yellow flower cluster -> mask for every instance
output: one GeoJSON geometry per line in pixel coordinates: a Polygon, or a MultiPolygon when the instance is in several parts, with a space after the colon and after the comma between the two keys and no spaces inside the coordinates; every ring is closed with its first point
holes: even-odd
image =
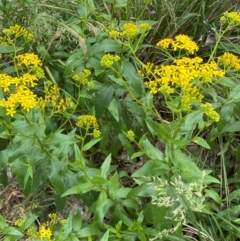
{"type": "Polygon", "coordinates": [[[0,74],[0,87],[1,89],[2,87],[5,92],[10,92],[9,96],[4,98],[5,99],[0,100],[0,106],[5,107],[8,115],[12,117],[13,117],[16,112],[17,107],[20,106],[25,110],[28,111],[33,108],[37,105],[37,96],[29,89],[29,85],[31,86],[30,87],[35,85],[37,80],[36,76],[28,74],[19,77],[19,78],[4,74],[0,74]]]}
{"type": "Polygon", "coordinates": [[[88,80],[88,78],[91,74],[90,70],[84,69],[79,75],[75,75],[71,78],[73,79],[77,82],[78,82],[84,86],[86,86],[90,88],[91,88],[95,85],[94,84],[93,82],[88,80]]]}
{"type": "Polygon", "coordinates": [[[204,103],[206,104],[202,104],[201,107],[201,108],[204,112],[212,121],[217,122],[219,121],[220,117],[218,113],[214,110],[212,105],[209,103],[204,103]]]}
{"type": "Polygon", "coordinates": [[[42,68],[41,69],[42,63],[38,56],[33,53],[23,53],[25,54],[16,55],[15,58],[16,63],[18,67],[22,67],[26,68],[29,73],[31,73],[35,74],[36,77],[40,79],[44,77],[44,72],[42,68]]]}
{"type": "Polygon", "coordinates": [[[33,34],[29,33],[25,28],[16,24],[16,25],[10,27],[2,31],[4,35],[2,36],[0,36],[0,43],[6,46],[9,45],[13,44],[14,40],[15,40],[20,37],[22,37],[27,41],[31,41],[33,38],[33,34]]]}
{"type": "Polygon", "coordinates": [[[134,141],[135,135],[133,131],[131,130],[130,129],[127,133],[127,137],[130,141],[134,141]]]}
{"type": "Polygon", "coordinates": [[[133,38],[138,35],[139,31],[139,28],[133,23],[127,23],[123,25],[123,30],[121,34],[124,37],[126,37],[130,39],[133,38]]]}
{"type": "Polygon", "coordinates": [[[81,115],[81,117],[80,115],[76,124],[79,128],[85,128],[88,132],[90,128],[93,128],[93,132],[92,134],[94,138],[99,138],[101,134],[101,132],[99,130],[99,126],[97,122],[96,117],[92,115],[81,115]]]}
{"type": "Polygon", "coordinates": [[[53,236],[53,232],[52,230],[54,226],[55,225],[59,223],[60,221],[59,217],[55,214],[49,214],[48,216],[50,220],[45,223],[43,223],[40,227],[38,232],[35,230],[37,229],[32,227],[28,229],[26,233],[28,237],[33,238],[34,238],[47,241],[52,241],[56,240],[51,236],[53,236]]]}
{"type": "Polygon", "coordinates": [[[152,29],[152,27],[147,23],[142,23],[138,26],[134,23],[130,23],[132,22],[123,24],[123,31],[111,30],[109,32],[109,36],[113,38],[121,37],[126,38],[130,40],[137,36],[140,33],[144,33],[152,29]]]}
{"type": "Polygon", "coordinates": [[[63,112],[67,110],[68,108],[71,109],[74,107],[74,104],[70,98],[67,98],[65,99],[61,97],[60,90],[56,85],[49,81],[47,81],[46,84],[45,91],[44,89],[45,97],[45,98],[40,97],[38,100],[39,107],[43,109],[46,107],[50,107],[51,108],[53,107],[55,112],[63,112]]]}
{"type": "Polygon", "coordinates": [[[231,26],[236,25],[240,25],[240,13],[236,11],[232,12],[227,12],[229,11],[225,12],[224,12],[223,16],[220,18],[220,22],[224,24],[226,23],[230,25],[231,26]]]}
{"type": "Polygon", "coordinates": [[[156,45],[161,48],[166,49],[172,48],[174,51],[185,50],[189,53],[192,54],[199,49],[198,45],[193,41],[186,35],[180,34],[181,35],[177,35],[174,39],[168,38],[160,40],[156,45]]]}
{"type": "Polygon", "coordinates": [[[218,57],[218,64],[223,66],[226,72],[227,71],[231,70],[240,71],[240,59],[236,56],[231,53],[227,52],[226,51],[223,55],[218,57]]]}
{"type": "MultiPolygon", "coordinates": [[[[8,115],[13,117],[18,107],[22,107],[26,112],[33,108],[37,106],[37,97],[30,88],[36,86],[39,79],[44,77],[44,72],[41,67],[42,63],[38,56],[32,53],[23,54],[17,55],[13,59],[17,62],[15,67],[19,67],[18,72],[18,77],[2,73],[0,75],[0,89],[1,87],[6,94],[7,91],[8,95],[4,99],[0,100],[0,106],[5,107],[8,115]],[[27,67],[27,72],[22,69],[27,67]],[[22,75],[20,74],[22,71],[22,75]]],[[[28,34],[24,30],[22,34],[28,34]]]]}
{"type": "Polygon", "coordinates": [[[17,61],[17,66],[23,66],[28,67],[32,66],[37,67],[41,67],[42,65],[42,63],[38,56],[33,53],[25,53],[23,54],[22,54],[15,56],[15,60],[17,61]]]}
{"type": "Polygon", "coordinates": [[[181,106],[179,106],[179,110],[191,110],[191,104],[193,101],[201,103],[203,96],[200,91],[200,86],[204,83],[209,82],[217,78],[224,76],[224,72],[220,70],[215,62],[205,63],[201,63],[204,61],[198,57],[193,58],[183,57],[183,58],[175,60],[172,64],[168,65],[164,65],[156,66],[150,63],[143,65],[141,71],[145,79],[149,79],[145,83],[148,88],[150,89],[150,93],[154,94],[161,93],[166,97],[174,93],[180,95],[181,99],[181,106]]]}
{"type": "Polygon", "coordinates": [[[29,33],[25,28],[16,24],[16,25],[9,27],[8,29],[4,29],[3,32],[6,35],[10,36],[14,36],[14,38],[18,38],[18,37],[22,36],[27,40],[31,41],[33,38],[33,34],[29,33]]]}
{"type": "Polygon", "coordinates": [[[105,54],[102,58],[100,62],[101,66],[105,67],[109,67],[109,68],[113,66],[111,65],[115,64],[113,63],[119,61],[120,59],[121,58],[117,55],[113,56],[115,55],[108,54],[105,54]]]}

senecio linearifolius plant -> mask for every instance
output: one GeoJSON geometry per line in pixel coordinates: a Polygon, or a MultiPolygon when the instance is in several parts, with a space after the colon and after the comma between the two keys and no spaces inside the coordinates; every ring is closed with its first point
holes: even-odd
{"type": "MultiPolygon", "coordinates": [[[[2,66],[12,68],[5,68],[0,75],[1,98],[0,102],[2,137],[10,140],[10,144],[1,154],[4,168],[9,167],[18,179],[26,195],[44,184],[51,185],[58,195],[64,197],[74,194],[89,196],[91,211],[94,217],[82,229],[81,225],[77,228],[70,218],[63,222],[54,214],[49,216],[49,221],[39,225],[39,232],[34,226],[33,222],[18,221],[16,225],[21,231],[20,236],[25,234],[34,240],[61,240],[61,229],[66,238],[74,236],[74,240],[94,240],[95,236],[104,240],[168,240],[174,237],[183,238],[185,225],[191,226],[189,214],[210,212],[204,204],[208,187],[211,183],[220,184],[219,180],[211,176],[209,170],[200,170],[192,159],[186,154],[185,149],[192,142],[204,148],[210,149],[209,143],[199,135],[221,121],[223,105],[239,100],[233,93],[237,92],[237,84],[228,89],[230,94],[226,97],[218,89],[217,98],[211,95],[213,89],[225,84],[229,74],[237,76],[240,69],[240,61],[238,57],[228,52],[216,57],[218,46],[226,33],[240,24],[240,17],[238,12],[226,12],[221,19],[221,28],[216,34],[216,42],[208,60],[196,56],[199,46],[187,36],[183,34],[170,38],[160,40],[156,45],[157,51],[167,57],[159,63],[142,63],[138,56],[138,51],[143,48],[154,46],[144,45],[144,39],[151,30],[153,23],[145,21],[123,23],[118,29],[108,29],[104,44],[108,41],[117,51],[103,51],[98,59],[98,69],[92,69],[90,64],[81,71],[72,71],[71,82],[78,94],[76,98],[62,90],[54,79],[48,80],[44,73],[44,64],[36,54],[26,51],[33,36],[23,27],[16,25],[2,31],[0,42],[5,47],[5,53],[1,57],[2,66]],[[100,168],[94,168],[90,150],[98,142],[101,150],[101,142],[107,134],[117,132],[117,128],[109,133],[104,132],[104,123],[109,123],[109,120],[118,122],[122,129],[117,135],[127,150],[131,150],[131,144],[137,151],[131,154],[130,159],[142,158],[142,166],[132,174],[134,185],[125,188],[120,182],[118,171],[111,163],[111,155],[107,156],[100,168]],[[96,72],[104,75],[102,82],[110,83],[111,97],[103,95],[103,103],[108,103],[106,107],[114,118],[108,119],[108,115],[102,111],[101,116],[96,108],[94,113],[94,105],[102,108],[94,98],[99,98],[99,85],[95,79],[96,72]],[[124,107],[132,122],[125,124],[119,113],[124,107]],[[51,131],[47,130],[47,124],[60,119],[62,124],[51,131]],[[162,100],[161,104],[168,115],[163,115],[161,108],[157,105],[156,96],[161,96],[162,100]],[[160,150],[152,144],[153,138],[164,144],[164,149],[160,150]],[[83,106],[82,99],[83,95],[91,100],[86,105],[84,110],[78,108],[83,106]],[[103,220],[106,215],[111,216],[108,223],[103,220]],[[62,132],[67,125],[68,131],[62,132]]],[[[205,233],[201,231],[195,233],[204,240],[213,240],[205,233]]],[[[80,214],[77,218],[82,225],[80,214]]]]}
{"type": "MultiPolygon", "coordinates": [[[[157,194],[152,196],[152,203],[159,207],[159,213],[163,212],[166,216],[158,219],[162,224],[162,231],[152,240],[178,234],[182,235],[182,227],[187,224],[187,211],[204,212],[204,190],[210,182],[220,182],[216,179],[212,178],[204,171],[200,171],[194,163],[181,150],[193,142],[209,150],[209,144],[199,135],[207,128],[221,121],[220,117],[221,110],[226,102],[224,98],[229,99],[229,102],[238,101],[237,93],[239,89],[237,83],[233,84],[235,88],[230,96],[222,97],[223,93],[219,93],[219,98],[209,98],[213,89],[223,85],[225,87],[230,75],[238,76],[240,68],[240,59],[235,55],[228,52],[216,57],[218,47],[224,35],[234,28],[239,27],[240,16],[238,12],[225,12],[220,20],[221,26],[219,31],[216,30],[216,42],[210,55],[209,59],[205,60],[196,54],[199,49],[198,45],[187,36],[182,34],[178,35],[173,38],[167,38],[159,41],[156,45],[166,56],[166,60],[159,64],[149,62],[144,64],[138,59],[136,53],[147,33],[151,30],[151,26],[145,23],[125,23],[120,30],[113,29],[109,30],[109,36],[121,45],[130,51],[137,67],[138,74],[147,89],[145,93],[148,97],[138,96],[133,88],[131,80],[121,74],[126,64],[118,54],[105,54],[101,60],[101,66],[111,70],[120,81],[120,85],[125,86],[130,97],[146,111],[145,122],[150,132],[166,145],[164,154],[152,146],[144,136],[137,142],[135,136],[139,136],[138,129],[135,133],[132,129],[124,132],[130,141],[136,143],[140,152],[132,154],[132,158],[146,155],[151,159],[132,176],[138,178],[145,176],[158,176],[151,181],[157,194]],[[154,102],[154,95],[161,95],[165,101],[161,102],[170,112],[170,121],[164,119],[154,102]],[[155,158],[163,164],[156,163],[155,158]],[[159,171],[153,171],[154,167],[159,171]]],[[[198,235],[205,239],[213,240],[199,231],[198,235]]],[[[145,183],[138,180],[140,184],[145,183]]]]}

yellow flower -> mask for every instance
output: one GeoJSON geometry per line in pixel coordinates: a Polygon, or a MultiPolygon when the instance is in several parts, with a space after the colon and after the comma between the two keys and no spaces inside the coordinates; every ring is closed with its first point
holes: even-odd
{"type": "Polygon", "coordinates": [[[14,224],[19,227],[21,227],[23,224],[24,223],[22,219],[17,219],[14,224]]]}
{"type": "Polygon", "coordinates": [[[212,121],[217,122],[219,121],[220,117],[218,113],[214,110],[212,105],[209,103],[204,103],[206,104],[202,104],[201,107],[201,108],[204,112],[212,121]]]}
{"type": "Polygon", "coordinates": [[[78,117],[78,120],[76,124],[79,128],[84,128],[89,132],[87,133],[91,135],[95,138],[99,138],[101,134],[101,132],[99,130],[99,126],[97,122],[96,117],[92,115],[83,115],[78,117]],[[93,130],[94,131],[90,132],[89,128],[90,130],[91,127],[93,130]]]}
{"type": "Polygon", "coordinates": [[[130,129],[127,133],[127,137],[130,141],[134,141],[135,135],[133,131],[131,130],[130,129]]]}
{"type": "Polygon", "coordinates": [[[236,56],[231,53],[227,52],[226,51],[223,55],[218,57],[218,63],[219,65],[223,65],[224,69],[226,69],[226,71],[232,70],[231,69],[236,71],[240,71],[240,59],[236,56]]]}
{"type": "Polygon", "coordinates": [[[111,66],[115,63],[113,62],[116,62],[120,60],[120,57],[117,55],[113,56],[115,55],[107,54],[105,54],[102,58],[100,62],[101,66],[109,67],[113,67],[111,66]]]}
{"type": "Polygon", "coordinates": [[[172,43],[174,51],[178,50],[179,49],[184,49],[188,51],[188,52],[192,54],[199,49],[198,45],[193,41],[186,35],[180,34],[175,37],[175,40],[173,44],[172,43]]]}
{"type": "Polygon", "coordinates": [[[157,92],[158,83],[154,80],[146,82],[145,81],[145,85],[150,89],[150,93],[152,94],[156,94],[157,92]]]}
{"type": "Polygon", "coordinates": [[[23,53],[25,54],[17,55],[15,58],[17,61],[18,66],[25,66],[27,67],[32,66],[37,67],[42,66],[42,63],[38,56],[32,53],[23,53]]]}
{"type": "Polygon", "coordinates": [[[50,239],[52,235],[52,233],[51,229],[44,224],[40,227],[39,232],[39,238],[41,239],[46,239],[44,238],[49,239],[50,239]]]}
{"type": "Polygon", "coordinates": [[[146,63],[148,64],[142,64],[142,68],[145,72],[147,77],[148,76],[151,74],[152,74],[154,67],[155,67],[153,63],[149,62],[146,63]]]}
{"type": "Polygon", "coordinates": [[[135,24],[131,23],[127,23],[123,25],[123,30],[121,34],[123,37],[127,37],[127,38],[131,39],[137,36],[139,32],[139,29],[135,24]]]}
{"type": "Polygon", "coordinates": [[[94,84],[93,82],[88,80],[88,78],[91,74],[91,71],[87,69],[84,69],[79,75],[75,75],[71,78],[74,80],[77,82],[78,82],[83,85],[88,86],[90,88],[91,88],[95,85],[94,84]]]}
{"type": "Polygon", "coordinates": [[[153,28],[147,23],[143,23],[139,25],[139,29],[145,32],[150,30],[153,28]]]}
{"type": "Polygon", "coordinates": [[[120,32],[116,30],[113,30],[109,31],[109,36],[113,38],[116,38],[120,36],[120,32]]]}
{"type": "Polygon", "coordinates": [[[17,38],[22,36],[27,40],[31,41],[33,38],[33,34],[29,33],[25,28],[21,26],[16,24],[17,25],[12,26],[7,29],[4,29],[2,32],[6,35],[12,38],[17,38]]]}
{"type": "Polygon", "coordinates": [[[192,54],[199,49],[198,45],[193,41],[186,35],[180,34],[181,35],[177,35],[174,39],[168,38],[161,40],[156,44],[159,47],[164,49],[173,48],[174,51],[185,50],[189,53],[192,54]]]}
{"type": "Polygon", "coordinates": [[[226,11],[220,19],[220,22],[224,24],[226,23],[232,25],[240,25],[240,13],[236,11],[230,12],[226,11]]]}
{"type": "Polygon", "coordinates": [[[97,129],[94,129],[93,132],[93,137],[95,138],[99,138],[101,136],[101,132],[97,129]]]}
{"type": "Polygon", "coordinates": [[[165,39],[159,41],[156,45],[156,46],[161,48],[166,49],[170,48],[170,47],[173,42],[173,40],[169,38],[165,38],[165,39]]]}
{"type": "Polygon", "coordinates": [[[91,115],[81,115],[83,116],[79,116],[76,125],[81,128],[85,126],[85,127],[89,127],[91,126],[95,129],[99,129],[99,127],[95,116],[91,115]]]}

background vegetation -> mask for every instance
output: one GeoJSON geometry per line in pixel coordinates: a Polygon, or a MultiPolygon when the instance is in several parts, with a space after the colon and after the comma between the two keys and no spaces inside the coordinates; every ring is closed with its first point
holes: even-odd
{"type": "Polygon", "coordinates": [[[0,45],[0,131],[0,184],[0,240],[130,240],[174,240],[235,241],[239,239],[240,156],[239,141],[240,120],[239,109],[239,86],[240,56],[239,36],[240,26],[239,1],[229,0],[182,0],[157,1],[145,0],[83,0],[17,1],[1,0],[0,5],[0,26],[1,30],[0,45]],[[165,85],[160,80],[164,76],[171,80],[165,85]],[[225,16],[224,12],[235,12],[234,16],[225,16]],[[164,39],[172,43],[163,48],[164,39]],[[177,40],[177,36],[184,36],[184,41],[177,40]]]}

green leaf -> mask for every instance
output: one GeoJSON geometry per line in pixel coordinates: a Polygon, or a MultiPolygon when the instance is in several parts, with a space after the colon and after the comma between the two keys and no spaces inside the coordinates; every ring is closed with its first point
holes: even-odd
{"type": "Polygon", "coordinates": [[[108,175],[110,170],[111,160],[111,154],[109,154],[106,158],[102,164],[100,168],[100,176],[104,178],[107,178],[108,175]]]}
{"type": "Polygon", "coordinates": [[[73,187],[72,187],[62,194],[62,197],[73,194],[81,194],[86,193],[90,191],[95,187],[94,184],[90,183],[84,183],[82,184],[77,185],[73,187]]]}
{"type": "Polygon", "coordinates": [[[144,150],[146,155],[150,158],[152,159],[159,160],[157,161],[163,160],[163,153],[158,149],[151,144],[148,139],[146,139],[142,141],[143,149],[144,150]]]}
{"type": "Polygon", "coordinates": [[[183,181],[184,181],[188,183],[194,182],[193,183],[201,182],[202,180],[202,173],[195,163],[187,157],[184,153],[179,150],[171,150],[170,154],[172,159],[172,163],[178,164],[175,166],[178,167],[180,171],[180,174],[183,179],[183,181]]]}
{"type": "Polygon", "coordinates": [[[158,160],[149,160],[149,161],[142,166],[142,167],[132,174],[132,177],[138,177],[147,176],[145,177],[158,176],[164,174],[169,171],[169,169],[167,165],[162,162],[158,160]]]}
{"type": "Polygon", "coordinates": [[[233,102],[238,102],[240,99],[240,85],[238,84],[239,85],[235,85],[237,86],[233,88],[228,97],[225,103],[226,104],[233,102]]]}
{"type": "Polygon", "coordinates": [[[6,235],[9,235],[22,237],[23,235],[21,232],[14,228],[9,226],[5,226],[7,227],[2,228],[1,232],[6,235]]]}
{"type": "Polygon", "coordinates": [[[127,84],[135,97],[138,97],[143,95],[144,89],[144,85],[143,81],[139,76],[133,64],[128,61],[124,61],[123,63],[122,74],[124,78],[125,79],[127,84]]]}
{"type": "Polygon", "coordinates": [[[95,229],[90,227],[86,227],[86,228],[81,229],[78,233],[79,238],[82,238],[96,235],[100,235],[102,233],[97,229],[95,229]]]}
{"type": "Polygon", "coordinates": [[[94,213],[94,220],[95,220],[100,224],[102,224],[104,217],[107,213],[110,207],[113,203],[110,199],[109,200],[105,191],[101,191],[101,193],[99,195],[98,199],[96,203],[96,207],[94,213]]]}
{"type": "Polygon", "coordinates": [[[119,220],[123,220],[122,221],[125,225],[129,227],[133,225],[133,221],[129,218],[126,212],[123,207],[119,204],[117,204],[115,210],[116,213],[119,218],[119,220]]]}
{"type": "Polygon", "coordinates": [[[72,221],[72,226],[74,231],[79,231],[81,228],[82,222],[82,218],[80,213],[79,212],[79,211],[73,216],[72,221]]]}
{"type": "Polygon", "coordinates": [[[218,84],[223,85],[221,86],[225,86],[231,88],[232,88],[236,87],[237,83],[235,82],[230,78],[226,77],[222,77],[218,82],[218,84]]]}
{"type": "Polygon", "coordinates": [[[95,13],[95,8],[94,1],[92,0],[88,0],[87,3],[88,9],[93,13],[95,13]]]}
{"type": "Polygon", "coordinates": [[[208,144],[203,138],[199,137],[195,137],[193,140],[193,142],[207,149],[211,149],[211,148],[208,144]]]}
{"type": "Polygon", "coordinates": [[[101,241],[108,241],[109,235],[109,231],[108,229],[100,240],[101,241]]]}
{"type": "Polygon", "coordinates": [[[117,103],[115,98],[113,98],[108,107],[108,109],[109,111],[116,120],[118,123],[119,121],[119,115],[117,103]]]}
{"type": "Polygon", "coordinates": [[[144,155],[144,152],[138,152],[134,153],[131,157],[131,160],[144,155]]]}
{"type": "Polygon", "coordinates": [[[221,197],[219,195],[215,190],[210,189],[206,189],[205,192],[207,197],[211,198],[212,199],[217,203],[221,205],[222,203],[221,197]]]}
{"type": "Polygon", "coordinates": [[[105,110],[107,109],[111,101],[113,96],[114,90],[113,86],[109,83],[107,84],[106,84],[97,91],[95,99],[95,112],[96,118],[100,118],[105,110]]]}
{"type": "Polygon", "coordinates": [[[238,121],[230,123],[223,128],[222,133],[225,132],[236,132],[240,131],[240,121],[238,121]]]}
{"type": "Polygon", "coordinates": [[[165,125],[159,123],[154,121],[151,119],[146,119],[146,123],[150,131],[153,135],[156,134],[160,141],[164,143],[165,144],[171,144],[171,136],[169,135],[169,131],[166,127],[165,125]]]}
{"type": "Polygon", "coordinates": [[[128,194],[132,189],[130,188],[123,188],[123,187],[118,189],[114,191],[112,191],[110,190],[111,195],[113,198],[118,200],[126,198],[128,194]]]}
{"type": "Polygon", "coordinates": [[[91,181],[92,183],[98,185],[102,185],[108,183],[110,183],[110,181],[105,178],[97,176],[96,176],[92,178],[91,181]]]}
{"type": "Polygon", "coordinates": [[[89,48],[85,56],[85,58],[91,56],[98,54],[96,53],[105,52],[110,52],[119,53],[121,52],[121,48],[119,44],[114,40],[110,39],[105,39],[99,43],[95,43],[92,47],[89,48]]]}
{"type": "Polygon", "coordinates": [[[236,190],[230,193],[224,200],[225,201],[230,201],[228,202],[235,200],[239,200],[240,198],[240,190],[238,190],[240,189],[236,190]]]}
{"type": "Polygon", "coordinates": [[[60,161],[56,158],[52,158],[51,161],[51,167],[52,165],[51,172],[49,178],[50,181],[56,191],[60,194],[62,194],[64,191],[64,185],[62,169],[62,162],[60,161]]]}
{"type": "Polygon", "coordinates": [[[84,145],[83,150],[84,151],[88,150],[102,139],[103,138],[96,138],[98,139],[94,139],[90,141],[84,145]]]}
{"type": "Polygon", "coordinates": [[[23,49],[23,48],[16,47],[12,46],[5,46],[1,44],[0,45],[0,51],[1,55],[3,53],[8,53],[17,52],[23,49]]]}
{"type": "Polygon", "coordinates": [[[187,140],[191,138],[192,134],[196,127],[198,123],[202,120],[203,116],[203,111],[199,110],[197,111],[195,111],[189,114],[185,120],[185,122],[180,131],[182,133],[180,134],[186,135],[186,138],[187,140]]]}

